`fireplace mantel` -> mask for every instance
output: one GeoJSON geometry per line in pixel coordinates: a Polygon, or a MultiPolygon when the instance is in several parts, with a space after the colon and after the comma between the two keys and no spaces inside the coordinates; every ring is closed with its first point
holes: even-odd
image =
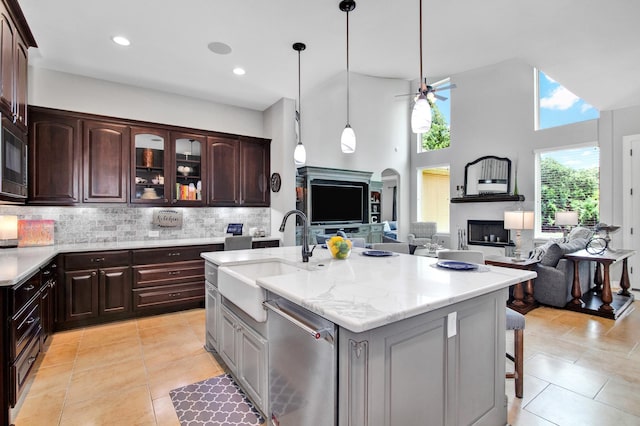
{"type": "Polygon", "coordinates": [[[522,195],[496,194],[482,194],[478,195],[471,195],[449,199],[451,203],[466,203],[489,202],[505,202],[524,201],[525,197],[522,195]]]}

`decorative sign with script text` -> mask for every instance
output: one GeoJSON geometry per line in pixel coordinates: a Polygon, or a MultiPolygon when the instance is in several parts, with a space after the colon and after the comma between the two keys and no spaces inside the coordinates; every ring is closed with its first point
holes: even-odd
{"type": "Polygon", "coordinates": [[[153,212],[152,224],[156,225],[160,227],[171,228],[181,228],[183,221],[183,216],[182,212],[174,210],[166,209],[158,209],[153,212]]]}

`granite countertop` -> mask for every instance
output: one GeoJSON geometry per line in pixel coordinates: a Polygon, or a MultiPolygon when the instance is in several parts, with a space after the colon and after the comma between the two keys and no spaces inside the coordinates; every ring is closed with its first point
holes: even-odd
{"type": "MultiPolygon", "coordinates": [[[[57,255],[61,253],[89,252],[93,251],[120,250],[185,246],[196,245],[223,244],[225,237],[214,237],[212,238],[201,238],[131,241],[84,243],[56,245],[36,247],[23,247],[0,250],[0,286],[12,286],[29,277],[38,271],[40,267],[44,266],[57,255]]],[[[254,241],[270,241],[280,239],[276,237],[254,237],[254,241]]]]}
{"type": "Polygon", "coordinates": [[[363,249],[354,249],[347,260],[333,260],[328,251],[317,246],[307,266],[301,262],[301,248],[297,246],[223,252],[202,253],[202,258],[219,266],[277,260],[306,267],[311,270],[258,279],[257,284],[353,332],[362,332],[498,290],[537,277],[536,272],[483,265],[473,271],[463,271],[444,269],[436,266],[437,258],[396,254],[389,257],[369,257],[362,255],[363,249]]]}

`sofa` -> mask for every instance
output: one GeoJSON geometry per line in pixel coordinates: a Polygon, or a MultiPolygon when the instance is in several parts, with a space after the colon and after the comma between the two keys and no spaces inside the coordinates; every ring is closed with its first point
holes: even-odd
{"type": "Polygon", "coordinates": [[[393,242],[398,241],[397,230],[397,221],[383,221],[383,242],[393,242]]]}
{"type": "MultiPolygon", "coordinates": [[[[574,262],[563,258],[565,254],[574,252],[585,248],[593,232],[587,228],[577,227],[565,238],[551,240],[533,250],[530,257],[540,260],[536,267],[537,277],[534,283],[534,299],[541,304],[560,308],[565,307],[567,303],[573,299],[572,293],[574,269],[574,262]]],[[[582,295],[588,292],[593,286],[593,267],[592,262],[579,262],[579,276],[582,295]]]]}

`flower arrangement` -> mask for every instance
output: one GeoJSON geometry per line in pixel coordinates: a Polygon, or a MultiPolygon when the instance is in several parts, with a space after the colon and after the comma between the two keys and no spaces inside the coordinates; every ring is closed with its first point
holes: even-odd
{"type": "Polygon", "coordinates": [[[347,259],[349,256],[351,251],[352,243],[349,239],[345,239],[340,236],[334,236],[327,240],[327,245],[333,258],[340,259],[347,259]]]}

